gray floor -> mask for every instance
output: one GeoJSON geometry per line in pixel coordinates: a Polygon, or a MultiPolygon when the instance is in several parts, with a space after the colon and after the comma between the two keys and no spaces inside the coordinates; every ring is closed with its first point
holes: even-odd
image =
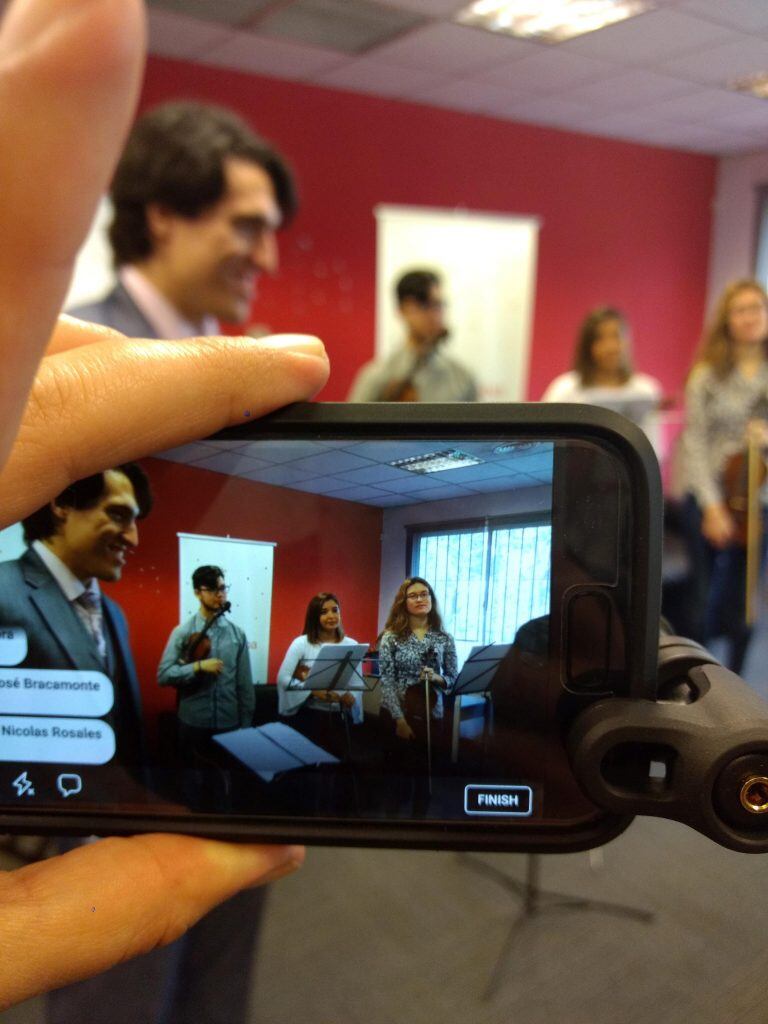
{"type": "MultiPolygon", "coordinates": [[[[452,853],[312,849],[303,871],[271,889],[253,998],[251,1024],[417,1024],[436,1021],[458,1024],[752,1024],[767,1023],[768,897],[762,885],[768,874],[768,859],[725,851],[680,824],[638,818],[625,834],[597,852],[542,858],[543,886],[597,899],[618,901],[655,913],[650,924],[589,912],[551,912],[525,924],[506,958],[495,997],[481,998],[519,907],[509,895],[452,853]]],[[[768,693],[768,626],[757,635],[745,675],[765,697],[768,693]]],[[[0,1015],[0,1024],[44,1024],[42,1000],[35,999],[0,1015]]],[[[483,858],[494,867],[522,880],[526,859],[517,855],[494,855],[483,858]]]]}

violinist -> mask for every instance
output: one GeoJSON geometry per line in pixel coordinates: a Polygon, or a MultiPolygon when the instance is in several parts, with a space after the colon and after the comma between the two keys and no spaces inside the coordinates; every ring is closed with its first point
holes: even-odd
{"type": "Polygon", "coordinates": [[[477,386],[471,373],[460,363],[446,355],[442,349],[449,332],[445,322],[445,302],[440,278],[433,271],[418,269],[404,274],[397,283],[395,291],[398,311],[405,327],[406,343],[384,360],[370,362],[360,370],[349,395],[349,402],[395,401],[400,402],[445,402],[477,400],[477,386]]]}
{"type": "MultiPolygon", "coordinates": [[[[675,461],[676,489],[683,502],[683,520],[691,571],[686,622],[674,622],[676,628],[704,644],[722,636],[728,641],[727,666],[740,673],[751,636],[751,626],[747,620],[747,530],[743,515],[749,500],[747,484],[747,451],[751,442],[761,468],[768,434],[768,297],[757,281],[745,279],[733,283],[722,293],[685,386],[686,421],[675,461]]],[[[751,536],[758,539],[754,553],[758,570],[763,545],[759,538],[765,517],[765,505],[759,498],[764,471],[754,481],[756,521],[751,536]]]]}
{"type": "Polygon", "coordinates": [[[330,592],[321,592],[311,598],[306,611],[303,633],[291,642],[277,675],[279,710],[280,715],[286,716],[293,727],[323,745],[328,743],[328,729],[341,710],[346,711],[355,725],[363,721],[362,693],[338,690],[310,690],[301,688],[324,644],[356,644],[355,640],[345,635],[338,598],[330,592]]]}
{"type": "Polygon", "coordinates": [[[426,716],[427,690],[429,694],[429,714],[433,722],[439,723],[443,717],[443,694],[454,682],[458,673],[456,649],[453,637],[444,630],[433,587],[421,577],[410,577],[402,583],[394,599],[379,645],[382,703],[381,716],[399,742],[408,743],[415,740],[423,729],[426,716]]]}
{"type": "Polygon", "coordinates": [[[243,630],[225,616],[230,606],[227,600],[228,591],[222,569],[217,566],[206,565],[197,568],[192,575],[192,585],[200,608],[191,618],[173,629],[158,667],[158,684],[177,687],[179,697],[178,708],[180,752],[189,761],[209,760],[213,749],[211,742],[215,734],[251,725],[254,711],[254,691],[246,636],[243,630]]]}

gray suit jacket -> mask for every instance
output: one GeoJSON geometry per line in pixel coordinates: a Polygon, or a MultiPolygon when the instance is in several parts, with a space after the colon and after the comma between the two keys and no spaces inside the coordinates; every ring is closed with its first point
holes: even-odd
{"type": "MultiPolygon", "coordinates": [[[[81,671],[104,671],[95,644],[56,581],[34,550],[28,549],[19,559],[0,563],[0,625],[22,627],[27,635],[28,651],[22,667],[75,669],[81,671]]],[[[110,630],[116,656],[119,660],[123,685],[119,698],[123,721],[117,724],[133,730],[141,719],[141,699],[138,679],[129,643],[126,619],[118,604],[102,594],[103,613],[106,625],[110,630]]]]}
{"type": "Polygon", "coordinates": [[[129,337],[142,338],[157,338],[157,333],[136,304],[122,284],[118,283],[105,297],[97,302],[67,310],[70,315],[86,321],[116,329],[129,337]]]}

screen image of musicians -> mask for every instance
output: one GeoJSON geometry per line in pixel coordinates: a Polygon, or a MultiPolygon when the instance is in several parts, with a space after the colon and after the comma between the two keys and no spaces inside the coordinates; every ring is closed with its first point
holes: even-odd
{"type": "MultiPolygon", "coordinates": [[[[280,628],[287,633],[295,606],[300,630],[282,651],[273,649],[276,679],[255,687],[249,650],[249,626],[231,605],[227,565],[200,564],[179,586],[190,590],[197,605],[194,613],[171,627],[167,603],[153,637],[147,629],[148,600],[138,569],[130,564],[153,504],[148,478],[138,465],[121,465],[78,482],[23,522],[25,550],[20,556],[0,563],[0,625],[23,632],[27,652],[11,666],[0,667],[0,680],[24,667],[34,679],[37,670],[53,711],[39,703],[26,709],[28,715],[90,716],[94,729],[114,735],[114,747],[101,757],[85,755],[92,772],[100,765],[131,767],[152,801],[172,801],[195,812],[294,814],[378,817],[451,813],[442,783],[450,779],[452,801],[469,773],[497,777],[522,768],[509,763],[510,744],[496,743],[487,708],[492,696],[490,684],[478,697],[481,715],[473,732],[456,723],[462,709],[454,691],[460,667],[455,640],[444,623],[432,583],[422,576],[409,576],[396,589],[380,633],[354,638],[344,629],[344,587],[294,597],[280,608],[280,628]],[[85,673],[109,682],[114,698],[108,709],[89,710],[78,703],[85,673]],[[119,601],[103,592],[103,587],[120,584],[119,601]],[[43,673],[60,672],[53,684],[43,673]]],[[[0,705],[0,721],[11,711],[0,705]]]]}

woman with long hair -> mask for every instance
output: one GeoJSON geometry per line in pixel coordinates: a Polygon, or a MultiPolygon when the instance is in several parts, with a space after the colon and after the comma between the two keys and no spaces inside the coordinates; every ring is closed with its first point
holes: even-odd
{"type": "Polygon", "coordinates": [[[646,433],[654,446],[658,450],[656,413],[661,401],[662,389],[658,380],[645,374],[636,372],[633,365],[629,326],[623,314],[615,307],[603,306],[592,310],[585,318],[580,326],[575,347],[572,370],[559,376],[552,381],[541,398],[545,402],[578,403],[598,405],[620,412],[638,424],[646,433]]]}
{"type": "Polygon", "coordinates": [[[675,488],[683,503],[683,521],[692,570],[686,621],[672,624],[703,644],[722,636],[728,641],[727,665],[735,672],[741,671],[752,631],[745,614],[747,565],[746,548],[737,536],[736,503],[729,500],[725,475],[731,459],[746,449],[751,439],[762,449],[768,440],[768,294],[756,280],[740,279],[727,287],[718,301],[687,380],[685,396],[686,421],[677,451],[675,488]]]}
{"type": "Polygon", "coordinates": [[[327,721],[320,721],[318,717],[344,708],[349,710],[354,724],[363,721],[362,696],[361,692],[301,689],[323,644],[356,644],[355,640],[345,635],[342,623],[339,599],[331,592],[321,592],[312,597],[307,606],[303,633],[292,640],[277,675],[279,714],[294,719],[291,723],[303,731],[314,732],[318,726],[327,725],[327,721]]]}
{"type": "Polygon", "coordinates": [[[415,719],[429,716],[439,722],[443,716],[443,692],[453,684],[458,673],[455,640],[444,630],[433,588],[425,579],[416,576],[405,579],[399,588],[392,604],[379,644],[379,660],[382,701],[381,718],[391,723],[395,737],[405,743],[416,738],[415,719]],[[430,693],[429,710],[425,707],[427,687],[430,693]]]}

